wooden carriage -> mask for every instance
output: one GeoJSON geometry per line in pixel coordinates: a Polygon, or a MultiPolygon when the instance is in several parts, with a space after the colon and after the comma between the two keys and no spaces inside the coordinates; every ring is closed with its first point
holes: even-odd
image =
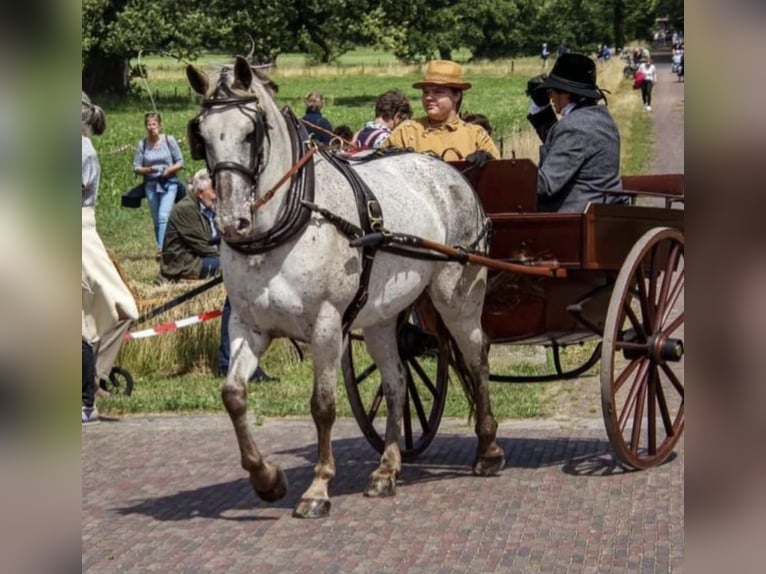
{"type": "MultiPolygon", "coordinates": [[[[536,213],[537,168],[531,161],[506,159],[489,162],[484,168],[466,171],[492,223],[490,257],[493,261],[522,263],[533,269],[553,260],[566,271],[564,279],[490,269],[482,320],[491,344],[541,344],[551,347],[552,373],[526,377],[491,372],[490,381],[516,383],[549,381],[574,378],[591,369],[599,360],[603,415],[611,446],[621,462],[639,469],[658,465],[670,455],[684,428],[683,336],[684,314],[684,179],[682,174],[623,177],[623,188],[632,198],[648,197],[659,206],[590,204],[582,214],[536,213]],[[591,340],[599,340],[590,358],[574,370],[562,370],[559,349],[591,340]]],[[[425,299],[420,301],[414,319],[403,315],[399,335],[399,353],[408,370],[408,397],[405,404],[402,455],[407,460],[423,452],[435,437],[443,413],[450,370],[463,379],[466,375],[459,354],[425,299]],[[435,372],[424,367],[425,357],[435,357],[435,372]]],[[[382,452],[384,433],[381,414],[384,401],[374,364],[362,364],[351,343],[343,354],[343,375],[353,413],[366,438],[375,449],[382,452]],[[363,390],[372,384],[373,392],[363,390]]],[[[457,169],[468,167],[456,162],[457,169]]]]}

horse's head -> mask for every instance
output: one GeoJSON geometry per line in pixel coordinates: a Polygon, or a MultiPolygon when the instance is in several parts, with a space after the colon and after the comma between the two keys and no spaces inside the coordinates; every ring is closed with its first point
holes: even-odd
{"type": "Polygon", "coordinates": [[[216,213],[216,223],[225,239],[236,241],[252,235],[255,230],[254,219],[254,209],[262,184],[261,180],[268,161],[270,142],[267,133],[268,127],[266,105],[276,109],[274,102],[259,78],[254,79],[253,71],[245,58],[237,57],[233,71],[224,68],[212,89],[207,75],[193,66],[187,66],[186,73],[192,88],[203,97],[201,114],[189,122],[188,136],[193,159],[205,159],[217,192],[216,213]]]}

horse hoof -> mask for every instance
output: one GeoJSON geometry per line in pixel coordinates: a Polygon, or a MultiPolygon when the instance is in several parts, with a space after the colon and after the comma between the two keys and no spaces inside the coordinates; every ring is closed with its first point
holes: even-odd
{"type": "Polygon", "coordinates": [[[323,518],[329,516],[331,505],[331,501],[328,499],[307,499],[303,498],[293,512],[293,517],[300,518],[323,518]]]}
{"type": "Polygon", "coordinates": [[[367,488],[364,492],[364,496],[369,497],[376,497],[380,498],[387,497],[393,497],[396,493],[396,481],[394,475],[386,478],[372,478],[367,488]]]}
{"type": "Polygon", "coordinates": [[[505,463],[504,455],[500,454],[501,455],[480,458],[474,463],[473,470],[474,475],[479,476],[491,476],[499,474],[504,467],[505,463]]]}
{"type": "Polygon", "coordinates": [[[277,474],[275,484],[269,490],[260,491],[254,488],[256,495],[261,499],[267,502],[274,502],[281,499],[286,495],[289,483],[287,477],[281,468],[277,467],[277,474]]]}

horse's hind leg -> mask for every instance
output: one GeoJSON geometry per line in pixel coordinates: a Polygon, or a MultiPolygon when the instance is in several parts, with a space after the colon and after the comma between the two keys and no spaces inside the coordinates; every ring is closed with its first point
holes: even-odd
{"type": "Polygon", "coordinates": [[[281,499],[286,494],[288,483],[285,475],[279,467],[265,461],[257,448],[247,420],[247,387],[249,378],[258,365],[258,358],[265,350],[269,343],[268,339],[251,331],[240,322],[236,312],[232,312],[229,327],[231,339],[231,360],[229,372],[221,391],[223,403],[232,421],[240,450],[242,467],[250,473],[250,481],[256,494],[265,501],[271,502],[281,499]]]}
{"type": "Polygon", "coordinates": [[[381,375],[387,408],[387,415],[384,450],[379,465],[372,474],[364,496],[376,497],[395,496],[396,482],[401,470],[401,456],[399,444],[406,389],[405,371],[399,356],[396,337],[396,318],[383,324],[365,329],[364,334],[366,346],[381,375]]]}
{"type": "Polygon", "coordinates": [[[330,511],[329,485],[335,476],[335,464],[332,449],[331,434],[336,415],[336,395],[337,371],[342,349],[342,340],[341,317],[337,310],[327,303],[319,313],[313,331],[311,342],[314,370],[314,385],[311,400],[311,413],[317,430],[318,459],[314,469],[314,478],[310,486],[303,494],[293,513],[294,518],[319,518],[328,516],[330,511]]]}
{"type": "Polygon", "coordinates": [[[433,302],[462,355],[470,382],[476,414],[475,432],[478,438],[477,456],[473,466],[474,474],[482,476],[494,475],[501,471],[505,463],[503,451],[496,442],[497,423],[492,413],[490,401],[488,381],[489,375],[488,354],[489,346],[481,326],[481,316],[484,298],[486,269],[465,267],[461,275],[454,274],[453,267],[442,271],[440,279],[431,285],[430,292],[433,302]]]}

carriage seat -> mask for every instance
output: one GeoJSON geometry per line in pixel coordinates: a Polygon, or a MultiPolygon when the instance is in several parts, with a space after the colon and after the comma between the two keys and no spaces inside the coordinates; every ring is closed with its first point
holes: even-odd
{"type": "Polygon", "coordinates": [[[518,213],[535,212],[537,208],[537,167],[530,159],[501,159],[489,161],[482,169],[469,169],[472,165],[465,161],[449,162],[453,166],[464,174],[478,195],[486,213],[490,216],[499,213],[518,213]]]}

